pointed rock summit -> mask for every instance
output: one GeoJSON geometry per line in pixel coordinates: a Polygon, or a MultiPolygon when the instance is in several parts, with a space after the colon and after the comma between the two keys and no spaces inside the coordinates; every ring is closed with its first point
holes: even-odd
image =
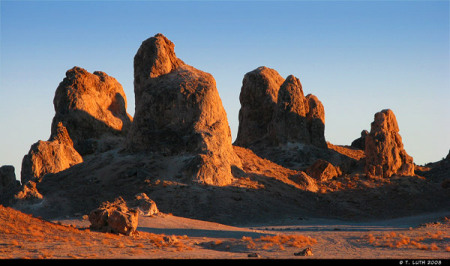
{"type": "Polygon", "coordinates": [[[324,135],[324,128],[325,120],[324,107],[317,97],[311,94],[304,96],[303,89],[299,79],[291,74],[284,80],[276,70],[262,66],[244,75],[240,96],[241,108],[239,114],[239,126],[237,138],[234,144],[239,146],[248,147],[255,145],[263,144],[271,146],[291,142],[296,142],[313,145],[322,148],[326,148],[327,146],[324,135]]]}
{"type": "Polygon", "coordinates": [[[375,114],[374,120],[371,124],[371,129],[369,134],[365,138],[365,146],[366,162],[365,171],[367,175],[387,178],[394,175],[403,176],[414,176],[414,167],[413,158],[407,154],[404,149],[401,136],[399,134],[399,129],[396,118],[392,110],[386,109],[375,114]]]}
{"type": "Polygon", "coordinates": [[[127,145],[130,151],[156,152],[171,156],[181,155],[183,154],[190,158],[183,170],[184,174],[197,182],[216,185],[226,185],[232,181],[231,166],[241,162],[232,149],[231,134],[225,110],[220,99],[213,76],[186,64],[175,56],[174,44],[162,34],[157,34],[142,43],[134,58],[135,114],[133,124],[128,136],[127,145]]]}

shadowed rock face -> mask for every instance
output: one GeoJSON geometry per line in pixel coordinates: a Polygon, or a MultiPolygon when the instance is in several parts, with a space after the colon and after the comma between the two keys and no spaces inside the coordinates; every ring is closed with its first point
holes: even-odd
{"type": "Polygon", "coordinates": [[[239,164],[239,160],[232,149],[231,138],[231,132],[228,124],[227,117],[217,90],[214,78],[209,74],[186,64],[175,56],[173,43],[160,33],[143,42],[134,59],[135,73],[135,90],[136,104],[134,120],[127,141],[127,146],[130,151],[158,152],[167,155],[178,155],[185,154],[193,157],[186,165],[183,173],[187,176],[193,176],[193,180],[202,183],[218,185],[225,185],[231,183],[231,164],[239,164]]]}
{"type": "Polygon", "coordinates": [[[79,67],[74,67],[66,72],[66,76],[57,88],[53,102],[56,113],[52,121],[51,138],[57,134],[57,126],[60,121],[67,129],[77,151],[83,155],[94,152],[86,148],[93,139],[98,139],[105,135],[125,135],[131,125],[132,118],[126,111],[127,102],[125,94],[121,85],[115,78],[109,76],[103,72],[97,71],[92,74],[79,67]]]}
{"type": "Polygon", "coordinates": [[[364,150],[365,148],[365,140],[366,136],[370,133],[366,130],[363,130],[361,133],[361,137],[354,140],[351,144],[351,146],[359,149],[364,150]]]}
{"type": "Polygon", "coordinates": [[[366,163],[365,170],[367,175],[372,176],[376,176],[388,178],[394,175],[403,176],[414,176],[414,169],[413,158],[407,154],[403,147],[401,136],[398,134],[399,130],[395,115],[391,110],[386,109],[375,114],[374,120],[371,124],[371,129],[369,134],[365,138],[365,145],[366,163]]]}
{"type": "Polygon", "coordinates": [[[292,75],[288,76],[285,81],[275,70],[265,67],[260,67],[244,75],[240,96],[241,108],[239,114],[239,126],[237,138],[234,144],[245,147],[249,147],[260,144],[271,145],[284,144],[288,142],[297,142],[307,144],[311,144],[323,148],[327,147],[324,135],[324,131],[325,115],[323,106],[316,96],[310,94],[304,97],[302,86],[299,79],[292,75]]]}

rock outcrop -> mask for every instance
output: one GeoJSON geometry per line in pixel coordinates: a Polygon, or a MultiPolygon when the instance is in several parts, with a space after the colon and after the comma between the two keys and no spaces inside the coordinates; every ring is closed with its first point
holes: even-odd
{"type": "Polygon", "coordinates": [[[36,203],[40,202],[43,198],[43,195],[38,191],[36,186],[36,182],[30,180],[25,183],[21,186],[19,191],[14,195],[14,201],[15,207],[19,207],[23,205],[36,203]]]}
{"type": "Polygon", "coordinates": [[[102,137],[109,136],[126,135],[131,125],[132,117],[126,111],[127,102],[125,94],[121,85],[116,79],[103,72],[97,71],[92,74],[80,67],[74,67],[66,72],[66,76],[56,90],[53,102],[54,103],[55,115],[52,122],[51,133],[51,138],[58,133],[58,124],[61,122],[67,129],[76,149],[82,156],[94,152],[96,148],[96,141],[102,137]]]}
{"type": "Polygon", "coordinates": [[[186,64],[175,56],[173,43],[160,33],[143,42],[134,58],[135,82],[135,100],[136,104],[134,120],[127,141],[127,148],[133,152],[155,152],[169,156],[186,156],[187,160],[183,175],[196,182],[215,185],[225,185],[230,184],[232,179],[231,166],[240,164],[239,159],[232,149],[231,133],[226,114],[217,90],[214,78],[209,74],[186,64]]]}
{"type": "Polygon", "coordinates": [[[371,128],[370,132],[365,139],[365,148],[366,160],[365,171],[368,176],[374,176],[388,178],[394,175],[401,176],[414,176],[414,167],[413,158],[407,154],[404,149],[401,136],[399,134],[399,129],[395,115],[390,109],[385,109],[375,114],[374,120],[371,124],[371,128]]]}
{"type": "Polygon", "coordinates": [[[79,67],[74,67],[66,72],[66,76],[56,90],[54,100],[55,115],[52,121],[50,137],[48,141],[39,141],[31,146],[29,153],[22,160],[21,180],[23,184],[35,177],[38,182],[46,173],[56,173],[83,162],[82,156],[99,151],[101,152],[119,146],[131,125],[132,119],[126,111],[126,98],[122,86],[113,78],[102,72],[97,71],[92,74],[79,67]]]}
{"type": "Polygon", "coordinates": [[[14,166],[9,165],[5,165],[0,167],[0,191],[9,189],[11,188],[20,186],[20,183],[16,178],[14,166]]]}
{"type": "Polygon", "coordinates": [[[366,130],[363,130],[361,133],[361,134],[360,138],[355,139],[351,144],[352,147],[363,150],[365,149],[365,140],[366,136],[370,133],[366,130]]]}
{"type": "Polygon", "coordinates": [[[88,217],[91,224],[90,228],[93,230],[97,230],[103,232],[109,232],[119,234],[130,235],[136,231],[138,223],[138,211],[134,209],[129,209],[126,204],[127,203],[120,197],[116,198],[114,202],[105,202],[100,205],[100,207],[90,212],[88,217]]]}
{"type": "Polygon", "coordinates": [[[144,193],[140,193],[135,195],[134,200],[131,204],[133,208],[137,209],[139,213],[140,214],[144,216],[151,216],[159,213],[159,211],[155,202],[147,196],[148,195],[144,193]]]}
{"type": "Polygon", "coordinates": [[[14,194],[18,191],[20,187],[20,183],[16,178],[14,166],[10,165],[5,165],[0,167],[0,204],[4,204],[2,205],[8,204],[14,194]]]}
{"type": "Polygon", "coordinates": [[[343,173],[342,172],[339,168],[334,166],[330,163],[324,160],[319,159],[312,165],[308,168],[306,169],[306,173],[310,176],[314,178],[318,181],[321,182],[329,180],[339,176],[343,173]]]}
{"type": "Polygon", "coordinates": [[[22,161],[21,180],[22,184],[24,184],[30,180],[38,181],[46,174],[59,172],[79,163],[83,162],[83,159],[79,153],[74,149],[72,141],[66,129],[61,122],[59,122],[53,135],[49,141],[39,141],[31,146],[29,153],[25,155],[22,161]]]}
{"type": "Polygon", "coordinates": [[[305,97],[303,91],[302,86],[299,79],[292,75],[289,76],[284,80],[277,71],[266,67],[260,67],[244,75],[240,96],[241,108],[239,112],[239,125],[237,137],[234,144],[240,146],[251,148],[250,147],[261,144],[273,146],[290,142],[295,142],[313,145],[322,148],[327,148],[324,133],[325,115],[323,106],[316,96],[310,94],[305,97]]]}

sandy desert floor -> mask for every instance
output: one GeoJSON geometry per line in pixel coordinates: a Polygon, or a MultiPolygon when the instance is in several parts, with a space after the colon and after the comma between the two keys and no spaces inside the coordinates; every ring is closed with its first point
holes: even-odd
{"type": "Polygon", "coordinates": [[[269,224],[250,226],[232,226],[180,217],[161,213],[151,217],[139,216],[138,235],[128,236],[96,232],[88,230],[90,222],[84,217],[75,217],[49,222],[2,206],[1,219],[3,225],[0,231],[0,258],[5,259],[220,259],[430,259],[444,262],[450,258],[450,221],[448,213],[436,213],[390,220],[359,223],[344,222],[337,220],[320,219],[288,220],[269,224]],[[303,256],[295,254],[311,246],[313,256],[303,256]]]}

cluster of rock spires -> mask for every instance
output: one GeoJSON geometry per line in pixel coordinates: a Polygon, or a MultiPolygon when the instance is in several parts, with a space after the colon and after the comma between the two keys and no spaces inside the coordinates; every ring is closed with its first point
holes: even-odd
{"type": "MultiPolygon", "coordinates": [[[[233,168],[242,168],[242,163],[233,148],[231,133],[225,110],[222,104],[213,76],[186,64],[176,56],[173,43],[160,33],[143,42],[134,58],[135,116],[131,117],[126,111],[127,101],[121,84],[115,79],[102,72],[90,73],[78,66],[68,70],[65,77],[56,90],[54,100],[55,115],[52,122],[50,138],[46,141],[39,141],[31,146],[29,153],[23,158],[21,174],[22,188],[22,197],[29,195],[39,195],[32,182],[40,182],[46,174],[57,173],[83,162],[86,156],[120,148],[122,152],[133,154],[138,153],[159,154],[163,156],[181,158],[183,162],[180,175],[185,180],[208,185],[225,186],[233,182],[233,168]]],[[[240,96],[239,129],[234,145],[252,149],[259,146],[274,146],[290,143],[299,143],[327,150],[327,143],[324,136],[325,124],[324,107],[317,97],[311,94],[305,96],[299,79],[291,74],[284,80],[275,69],[260,67],[244,75],[240,96]]],[[[413,159],[404,150],[396,119],[391,110],[383,110],[375,115],[370,132],[363,131],[360,138],[353,142],[352,146],[363,150],[366,156],[364,171],[369,176],[390,177],[394,175],[414,175],[413,159]]],[[[318,183],[343,174],[342,169],[324,160],[319,160],[297,176],[309,185],[312,176],[318,183]]],[[[0,171],[2,188],[11,183],[10,176],[0,171]]]]}
{"type": "Polygon", "coordinates": [[[260,67],[244,75],[240,96],[241,108],[239,114],[239,127],[235,145],[252,148],[250,147],[263,144],[274,145],[284,144],[288,142],[297,142],[314,145],[321,148],[326,148],[327,146],[324,135],[325,123],[325,115],[323,106],[316,96],[308,94],[305,98],[300,80],[291,74],[284,80],[276,70],[265,67],[260,67]]]}

